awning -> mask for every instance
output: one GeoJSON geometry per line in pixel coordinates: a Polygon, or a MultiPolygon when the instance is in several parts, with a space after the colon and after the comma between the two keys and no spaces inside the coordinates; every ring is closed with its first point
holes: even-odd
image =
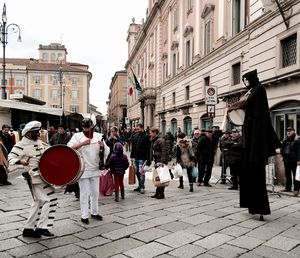
{"type": "MultiPolygon", "coordinates": [[[[10,100],[0,100],[0,109],[2,108],[6,108],[22,110],[30,111],[40,113],[50,114],[51,115],[62,116],[63,111],[62,110],[62,109],[48,107],[32,104],[27,103],[18,101],[10,100]]],[[[70,113],[65,111],[64,110],[64,114],[67,115],[70,113]]]]}

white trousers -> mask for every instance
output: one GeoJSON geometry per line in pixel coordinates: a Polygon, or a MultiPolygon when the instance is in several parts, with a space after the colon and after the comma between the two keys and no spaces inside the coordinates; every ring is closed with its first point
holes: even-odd
{"type": "Polygon", "coordinates": [[[89,217],[89,203],[90,205],[90,212],[93,216],[98,214],[98,209],[99,189],[99,177],[92,177],[90,178],[83,178],[79,179],[80,195],[80,202],[81,216],[84,220],[85,219],[89,217]]]}
{"type": "Polygon", "coordinates": [[[34,201],[31,206],[28,218],[25,225],[25,228],[32,228],[32,229],[36,227],[41,228],[51,228],[53,225],[54,215],[56,211],[57,198],[53,197],[54,191],[53,187],[45,183],[39,184],[33,184],[32,189],[34,197],[34,201]]]}

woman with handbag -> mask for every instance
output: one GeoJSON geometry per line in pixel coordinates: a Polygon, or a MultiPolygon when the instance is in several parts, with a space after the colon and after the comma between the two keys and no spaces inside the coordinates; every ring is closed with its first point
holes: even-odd
{"type": "MultiPolygon", "coordinates": [[[[168,150],[166,146],[166,143],[164,138],[159,136],[159,132],[157,128],[150,128],[150,139],[151,143],[150,152],[150,157],[147,163],[147,165],[151,165],[150,164],[153,159],[155,163],[155,168],[156,168],[162,163],[166,165],[168,164],[168,150]]],[[[157,186],[155,194],[150,198],[162,199],[166,198],[165,197],[164,190],[165,190],[165,186],[161,186],[163,187],[158,187],[157,186]]]]}
{"type": "MultiPolygon", "coordinates": [[[[182,167],[183,168],[187,169],[188,181],[189,179],[190,192],[193,192],[193,181],[192,170],[195,165],[195,162],[196,158],[192,148],[192,144],[190,140],[184,139],[186,134],[182,133],[179,133],[177,137],[178,137],[177,152],[177,163],[179,163],[182,167]]],[[[184,189],[183,182],[183,177],[182,175],[179,179],[180,184],[178,188],[184,189]]]]}

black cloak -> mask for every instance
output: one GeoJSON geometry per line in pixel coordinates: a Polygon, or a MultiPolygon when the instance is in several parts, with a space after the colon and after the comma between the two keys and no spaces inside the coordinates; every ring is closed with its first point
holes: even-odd
{"type": "Polygon", "coordinates": [[[248,208],[250,214],[257,214],[266,215],[271,213],[269,203],[266,186],[266,175],[265,166],[268,157],[275,155],[275,149],[280,147],[280,142],[273,128],[271,121],[268,102],[265,88],[261,85],[257,76],[257,71],[255,70],[242,75],[243,81],[248,80],[249,84],[245,86],[250,90],[250,94],[242,107],[245,112],[245,117],[243,127],[243,143],[245,150],[244,168],[240,176],[240,206],[244,208],[248,208]]]}

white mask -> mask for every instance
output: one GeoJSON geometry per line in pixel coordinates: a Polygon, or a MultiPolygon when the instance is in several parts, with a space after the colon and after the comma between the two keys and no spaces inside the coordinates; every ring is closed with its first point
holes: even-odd
{"type": "Polygon", "coordinates": [[[247,87],[250,86],[250,83],[245,77],[243,81],[245,83],[243,84],[247,87]]]}

